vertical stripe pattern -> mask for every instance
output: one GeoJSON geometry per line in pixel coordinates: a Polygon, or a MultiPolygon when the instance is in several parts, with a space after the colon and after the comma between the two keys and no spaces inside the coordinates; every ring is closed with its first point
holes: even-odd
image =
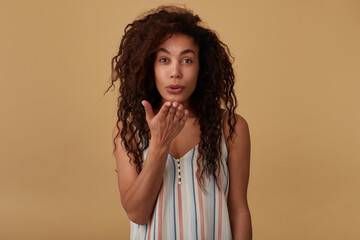
{"type": "MultiPolygon", "coordinates": [[[[146,225],[139,225],[130,221],[130,236],[132,240],[140,240],[170,239],[174,240],[193,239],[205,240],[210,239],[218,240],[222,239],[226,240],[231,239],[231,232],[230,223],[227,205],[229,182],[227,163],[228,154],[225,143],[224,137],[222,134],[221,160],[223,164],[219,165],[225,169],[219,170],[219,184],[220,188],[217,187],[214,176],[209,177],[204,177],[203,184],[204,192],[201,188],[199,181],[199,167],[197,160],[199,156],[198,151],[198,146],[196,146],[187,153],[181,159],[176,159],[169,155],[167,161],[163,177],[163,180],[157,201],[155,206],[153,215],[146,225]],[[179,160],[180,168],[176,165],[179,160]],[[181,178],[177,177],[181,174],[181,178]]],[[[146,149],[143,157],[145,158],[147,151],[146,149]]]]}

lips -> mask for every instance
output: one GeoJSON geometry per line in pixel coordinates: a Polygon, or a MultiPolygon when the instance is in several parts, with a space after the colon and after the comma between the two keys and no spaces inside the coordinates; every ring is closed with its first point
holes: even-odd
{"type": "Polygon", "coordinates": [[[180,94],[183,90],[186,87],[179,85],[169,85],[165,87],[166,91],[170,93],[171,94],[180,94]]]}

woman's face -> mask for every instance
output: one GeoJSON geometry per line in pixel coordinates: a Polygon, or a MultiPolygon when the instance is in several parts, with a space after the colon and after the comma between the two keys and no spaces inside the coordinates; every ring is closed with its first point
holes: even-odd
{"type": "Polygon", "coordinates": [[[155,79],[156,86],[162,98],[162,103],[168,101],[177,102],[183,104],[185,108],[189,109],[189,103],[190,97],[196,88],[199,69],[199,48],[191,36],[178,33],[173,35],[158,47],[154,65],[155,79]]]}

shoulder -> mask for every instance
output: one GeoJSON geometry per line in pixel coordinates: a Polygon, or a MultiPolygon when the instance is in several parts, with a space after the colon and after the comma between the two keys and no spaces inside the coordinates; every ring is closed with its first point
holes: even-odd
{"type": "Polygon", "coordinates": [[[112,133],[113,149],[114,153],[116,150],[119,151],[119,146],[123,147],[122,146],[121,132],[123,127],[123,123],[120,121],[118,122],[117,122],[113,128],[112,133]]]}
{"type": "Polygon", "coordinates": [[[123,127],[123,125],[121,121],[120,121],[118,122],[117,122],[113,128],[112,133],[112,139],[118,138],[123,127]]]}
{"type": "MultiPolygon", "coordinates": [[[[121,145],[122,142],[121,135],[120,135],[123,128],[123,123],[122,121],[118,121],[113,128],[112,133],[112,139],[116,144],[117,145],[121,145]]],[[[126,135],[126,139],[130,139],[131,133],[130,126],[129,126],[131,122],[131,118],[130,118],[127,120],[128,122],[126,135]]]]}
{"type": "MultiPolygon", "coordinates": [[[[123,127],[123,122],[118,120],[114,127],[112,132],[113,134],[113,139],[120,130],[120,133],[123,127]]],[[[132,121],[132,117],[129,117],[127,120],[127,126],[128,130],[130,129],[130,125],[132,121]]]]}
{"type": "Polygon", "coordinates": [[[238,114],[235,114],[235,118],[236,122],[234,128],[234,134],[231,141],[229,138],[230,132],[230,128],[228,124],[229,116],[229,112],[223,110],[222,112],[223,114],[222,129],[223,129],[225,140],[226,138],[229,143],[236,141],[236,139],[240,137],[241,138],[245,136],[249,135],[249,127],[248,123],[245,118],[238,114]]]}
{"type": "Polygon", "coordinates": [[[224,135],[226,140],[226,144],[228,152],[227,165],[228,166],[230,183],[229,187],[228,206],[231,217],[233,219],[237,218],[242,213],[246,214],[249,212],[247,200],[247,189],[249,180],[250,164],[250,140],[249,127],[247,122],[244,117],[238,114],[235,114],[236,123],[234,127],[234,132],[232,138],[227,138],[229,135],[229,127],[227,122],[229,118],[229,114],[226,111],[224,114],[223,125],[224,135]]]}

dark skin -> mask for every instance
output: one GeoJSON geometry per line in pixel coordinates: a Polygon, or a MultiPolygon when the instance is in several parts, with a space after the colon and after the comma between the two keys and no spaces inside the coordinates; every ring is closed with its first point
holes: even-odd
{"type": "MultiPolygon", "coordinates": [[[[138,175],[135,164],[129,164],[129,159],[125,148],[121,142],[120,138],[116,138],[116,143],[121,144],[115,153],[118,172],[118,181],[122,204],[130,220],[139,224],[146,224],[152,213],[160,188],[168,154],[170,151],[170,146],[172,142],[179,134],[184,127],[190,112],[184,110],[183,106],[177,103],[166,102],[155,116],[151,106],[147,101],[143,101],[146,113],[146,117],[151,133],[151,139],[148,152],[141,172],[138,175]]],[[[117,133],[117,128],[115,127],[113,133],[114,138],[117,133]]],[[[130,155],[131,159],[134,156],[130,155]]]]}
{"type": "MultiPolygon", "coordinates": [[[[174,34],[174,36],[166,41],[160,46],[154,67],[155,73],[156,85],[163,99],[161,109],[154,110],[149,102],[142,101],[146,115],[146,120],[150,130],[151,139],[148,152],[141,173],[137,173],[135,164],[131,164],[126,150],[119,137],[116,139],[117,147],[115,154],[118,172],[118,183],[122,204],[130,220],[138,224],[146,224],[152,213],[160,190],[168,154],[176,158],[180,158],[199,143],[201,131],[194,114],[189,107],[189,99],[195,88],[199,66],[198,57],[199,48],[189,36],[181,34],[174,34]],[[185,88],[179,93],[174,94],[166,90],[169,84],[178,84],[185,88]]],[[[229,133],[228,116],[225,112],[222,127],[226,141],[226,145],[228,150],[229,186],[228,207],[233,239],[247,240],[252,239],[251,219],[247,201],[247,189],[249,176],[250,156],[250,138],[247,122],[240,115],[236,115],[236,122],[233,140],[228,139],[229,133]]],[[[117,134],[119,129],[115,126],[113,132],[113,139],[117,134]]],[[[131,161],[135,158],[130,154],[131,161]]],[[[120,121],[119,128],[123,129],[120,121]]]]}
{"type": "MultiPolygon", "coordinates": [[[[118,149],[115,154],[118,172],[118,182],[122,203],[126,212],[131,220],[139,224],[146,224],[152,213],[161,185],[162,178],[168,153],[177,158],[183,156],[199,142],[200,136],[200,130],[195,118],[189,118],[189,113],[185,111],[182,105],[177,103],[172,103],[171,106],[163,105],[158,114],[153,114],[151,106],[148,102],[144,101],[148,122],[152,135],[145,163],[141,172],[137,174],[135,164],[131,165],[128,160],[124,146],[118,149]]],[[[247,200],[247,189],[249,174],[250,146],[249,130],[246,121],[240,115],[236,115],[237,119],[237,123],[235,127],[235,136],[234,140],[228,140],[226,144],[228,151],[228,164],[230,179],[230,185],[228,203],[229,213],[233,239],[252,239],[252,233],[251,218],[247,200]]],[[[225,138],[229,137],[229,126],[226,124],[228,115],[224,113],[223,128],[225,138]]],[[[117,134],[117,129],[115,126],[113,134],[117,134]]],[[[118,137],[117,143],[121,143],[118,137]]]]}

